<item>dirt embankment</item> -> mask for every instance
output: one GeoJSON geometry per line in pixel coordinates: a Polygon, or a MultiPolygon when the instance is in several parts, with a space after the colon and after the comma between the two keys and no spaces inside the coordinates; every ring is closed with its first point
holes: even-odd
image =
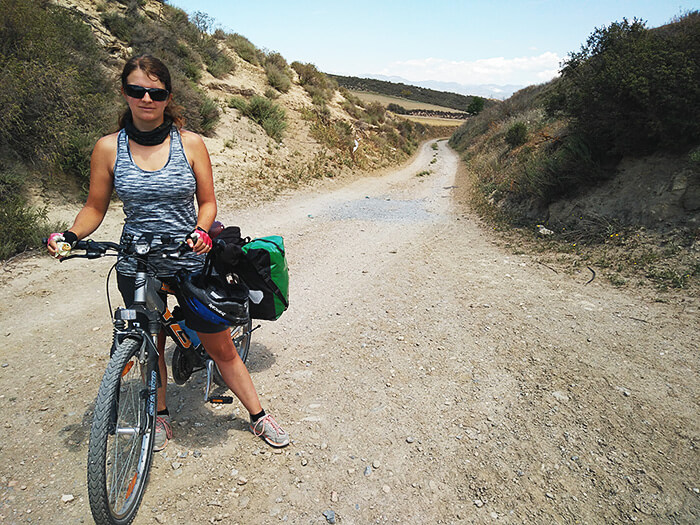
{"type": "MultiPolygon", "coordinates": [[[[532,256],[509,254],[464,206],[466,181],[459,175],[457,157],[441,141],[436,152],[426,145],[410,165],[398,171],[345,184],[329,183],[260,205],[225,209],[224,221],[251,235],[277,233],[285,236],[291,271],[291,307],[280,320],[256,330],[248,366],[265,405],[292,434],[292,446],[273,452],[246,430],[245,413],[239,405],[218,408],[203,404],[200,378],[168,389],[168,401],[176,428],[170,448],[156,456],[148,490],[135,523],[325,523],[332,510],[338,523],[697,523],[700,518],[698,341],[700,301],[696,297],[670,296],[661,304],[635,291],[615,289],[587,273],[555,273],[532,256]]],[[[85,456],[93,400],[106,363],[111,335],[103,286],[110,261],[57,263],[43,256],[14,262],[3,271],[0,302],[3,348],[0,372],[0,521],[7,523],[90,523],[85,484],[85,456]]],[[[121,215],[115,208],[95,237],[116,238],[121,215]]]]}

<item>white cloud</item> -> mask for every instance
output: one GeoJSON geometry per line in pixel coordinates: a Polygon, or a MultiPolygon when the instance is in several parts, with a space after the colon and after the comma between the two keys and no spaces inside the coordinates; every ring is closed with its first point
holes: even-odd
{"type": "Polygon", "coordinates": [[[509,59],[502,57],[497,57],[472,61],[453,61],[437,58],[418,59],[394,62],[378,73],[388,76],[398,76],[412,81],[433,80],[448,82],[456,82],[462,84],[508,84],[527,85],[545,82],[555,77],[558,73],[560,63],[562,59],[554,52],[546,52],[536,56],[528,56],[509,59]]]}

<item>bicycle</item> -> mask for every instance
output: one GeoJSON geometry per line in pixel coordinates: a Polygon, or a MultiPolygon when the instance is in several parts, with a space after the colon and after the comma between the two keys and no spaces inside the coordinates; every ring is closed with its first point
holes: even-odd
{"type": "MultiPolygon", "coordinates": [[[[169,286],[148,273],[148,258],[154,255],[148,242],[126,245],[88,240],[78,242],[69,255],[61,259],[82,258],[93,259],[108,256],[123,256],[135,258],[137,265],[133,304],[115,310],[113,317],[114,332],[111,356],[97,394],[88,448],[87,486],[91,511],[97,524],[127,525],[134,519],[144,494],[153,457],[158,387],[163,378],[159,378],[156,339],[161,328],[176,344],[171,371],[177,384],[184,384],[195,371],[206,369],[205,402],[232,404],[232,396],[210,396],[212,381],[221,386],[226,386],[214,362],[207,354],[201,343],[195,345],[158,293],[175,293],[169,286]],[[74,253],[84,249],[84,254],[74,253]]],[[[232,327],[233,342],[242,360],[247,360],[252,332],[260,326],[253,327],[249,318],[247,323],[232,327]]],[[[157,253],[160,257],[177,257],[190,248],[184,243],[159,246],[157,253]]]]}

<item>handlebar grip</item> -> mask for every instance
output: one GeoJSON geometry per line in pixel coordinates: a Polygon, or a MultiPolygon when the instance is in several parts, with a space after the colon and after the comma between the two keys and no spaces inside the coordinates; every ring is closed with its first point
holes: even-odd
{"type": "Polygon", "coordinates": [[[192,248],[185,242],[184,242],[178,247],[177,251],[177,255],[180,256],[192,251],[192,248]]]}

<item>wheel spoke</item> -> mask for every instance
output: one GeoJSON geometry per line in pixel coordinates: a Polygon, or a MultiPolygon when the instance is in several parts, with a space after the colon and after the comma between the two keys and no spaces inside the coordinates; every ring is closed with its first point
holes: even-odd
{"type": "Polygon", "coordinates": [[[117,516],[125,513],[131,506],[130,498],[138,496],[134,491],[140,481],[140,470],[145,464],[143,460],[145,455],[143,448],[149,444],[144,439],[145,424],[145,405],[144,400],[147,396],[146,371],[142,370],[136,358],[132,357],[123,369],[121,375],[119,389],[119,402],[116,428],[109,449],[109,466],[108,497],[111,509],[117,516]]]}

